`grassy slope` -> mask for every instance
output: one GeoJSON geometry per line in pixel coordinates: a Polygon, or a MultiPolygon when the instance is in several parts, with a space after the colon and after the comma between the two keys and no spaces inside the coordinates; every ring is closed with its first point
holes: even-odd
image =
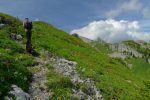
{"type": "MultiPolygon", "coordinates": [[[[143,78],[147,79],[148,77],[149,72],[150,68],[150,64],[146,62],[146,60],[138,58],[130,58],[132,59],[127,59],[127,61],[128,63],[134,65],[131,67],[133,67],[132,69],[133,73],[134,73],[140,77],[143,78]]],[[[124,43],[132,48],[145,55],[149,57],[150,56],[149,53],[150,50],[148,50],[149,48],[146,49],[141,47],[141,45],[136,43],[137,42],[131,41],[126,41],[122,42],[124,43]]],[[[93,46],[94,44],[96,48],[97,47],[99,51],[106,54],[110,54],[111,52],[110,48],[109,50],[108,48],[110,47],[106,43],[105,45],[98,42],[95,42],[95,45],[93,42],[93,46]]],[[[148,43],[144,43],[143,45],[148,45],[148,43]]]]}
{"type": "MultiPolygon", "coordinates": [[[[139,89],[143,87],[143,80],[131,71],[129,70],[123,65],[116,61],[111,59],[104,53],[99,52],[90,46],[90,45],[85,43],[79,39],[71,36],[67,34],[67,33],[52,26],[43,22],[34,22],[33,36],[32,43],[33,41],[33,46],[40,52],[43,48],[61,57],[64,57],[70,60],[74,60],[78,63],[77,70],[83,77],[89,77],[93,79],[97,82],[97,87],[101,90],[103,94],[106,99],[133,99],[137,98],[140,94],[139,93],[139,89]]],[[[11,63],[15,66],[9,66],[13,69],[14,68],[19,68],[24,70],[14,69],[19,72],[23,73],[27,72],[29,74],[22,74],[26,77],[30,75],[27,70],[25,66],[32,65],[29,61],[32,57],[27,55],[22,47],[18,44],[8,38],[8,33],[6,28],[5,30],[7,31],[0,31],[1,36],[0,40],[1,40],[0,44],[3,46],[0,50],[1,56],[5,57],[0,59],[3,61],[7,60],[11,58],[14,59],[18,59],[13,62],[11,63]],[[9,51],[13,51],[13,53],[6,52],[4,45],[8,48],[11,47],[9,51]],[[9,41],[8,43],[4,44],[5,42],[3,41],[9,41]],[[7,54],[9,58],[5,58],[7,54]],[[15,65],[16,63],[15,61],[18,61],[17,65],[15,65]],[[18,50],[20,47],[21,51],[19,50],[18,50]],[[16,50],[17,47],[18,49],[16,50]]],[[[56,75],[50,68],[50,73],[53,73],[53,74],[48,75],[49,79],[54,79],[55,83],[56,83],[63,79],[62,83],[63,82],[68,82],[70,81],[65,81],[63,80],[68,80],[68,78],[62,78],[58,75],[56,75]]],[[[10,76],[14,76],[14,71],[9,72],[2,67],[6,66],[4,65],[0,62],[1,65],[0,68],[4,73],[5,74],[0,77],[3,77],[7,79],[7,74],[11,73],[13,74],[10,76]]],[[[29,81],[24,81],[26,82],[18,83],[19,86],[24,87],[25,83],[29,81]]],[[[7,80],[2,81],[7,83],[9,88],[11,83],[7,80]]],[[[0,91],[3,91],[3,87],[5,86],[0,83],[2,87],[0,91]]],[[[23,31],[22,30],[20,26],[20,29],[18,33],[23,31]]],[[[60,88],[66,88],[66,86],[62,87],[61,85],[60,88]]],[[[22,80],[22,76],[18,79],[22,80]]],[[[50,83],[50,88],[53,88],[50,83]]],[[[19,78],[13,78],[14,80],[19,78]]],[[[71,88],[69,85],[67,88],[71,88]]],[[[14,83],[18,81],[13,81],[14,83]]]]}
{"type": "MultiPolygon", "coordinates": [[[[140,77],[144,79],[147,79],[149,74],[150,66],[150,65],[147,61],[146,63],[148,57],[149,59],[150,56],[150,48],[144,48],[139,44],[133,41],[124,41],[125,44],[136,50],[144,55],[143,59],[137,58],[128,59],[128,63],[131,63],[133,66],[133,70],[132,68],[133,73],[134,73],[140,77]]],[[[148,43],[144,43],[143,45],[150,45],[148,43]]]]}
{"type": "MultiPolygon", "coordinates": [[[[11,25],[10,27],[11,22],[12,22],[17,19],[14,18],[8,15],[0,13],[0,16],[2,16],[6,18],[4,19],[8,21],[3,23],[7,23],[8,24],[4,27],[0,29],[0,93],[1,91],[0,99],[2,99],[5,94],[11,89],[11,85],[14,84],[18,85],[20,87],[27,92],[28,88],[31,78],[31,73],[27,70],[26,66],[31,66],[33,63],[33,57],[28,55],[25,51],[25,49],[17,43],[9,38],[9,34],[12,29],[13,29],[11,25]]],[[[18,22],[18,24],[20,24],[19,19],[18,22]]]]}
{"type": "Polygon", "coordinates": [[[112,53],[111,49],[109,49],[109,44],[105,43],[101,43],[98,41],[94,41],[96,42],[92,42],[91,45],[95,45],[93,46],[96,47],[101,53],[108,54],[112,53]]]}
{"type": "Polygon", "coordinates": [[[133,65],[132,71],[140,77],[143,78],[147,79],[148,77],[149,72],[150,68],[150,64],[146,63],[146,61],[142,59],[137,59],[134,58],[130,59],[127,61],[133,65]]]}
{"type": "Polygon", "coordinates": [[[107,99],[118,98],[136,98],[138,94],[138,89],[143,86],[142,80],[135,75],[129,70],[127,68],[116,61],[111,59],[105,54],[97,51],[87,44],[83,42],[79,39],[71,36],[66,33],[65,32],[45,23],[41,22],[35,22],[34,24],[33,37],[33,42],[35,47],[39,50],[43,48],[62,57],[64,57],[70,60],[75,60],[78,64],[77,69],[79,73],[83,76],[93,78],[97,83],[97,87],[101,90],[103,94],[107,99]]]}

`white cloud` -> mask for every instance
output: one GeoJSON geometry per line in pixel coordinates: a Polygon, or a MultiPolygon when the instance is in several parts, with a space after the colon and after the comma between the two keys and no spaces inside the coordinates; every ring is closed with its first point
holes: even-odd
{"type": "Polygon", "coordinates": [[[34,19],[34,21],[41,21],[39,20],[41,19],[38,18],[34,19]]]}
{"type": "Polygon", "coordinates": [[[80,29],[76,29],[71,31],[71,33],[75,33],[79,34],[79,35],[90,39],[95,40],[99,38],[100,38],[106,41],[107,42],[108,42],[112,43],[121,41],[126,40],[139,40],[150,41],[150,33],[140,32],[140,27],[137,21],[133,21],[131,22],[123,20],[118,21],[111,19],[106,20],[94,21],[90,23],[86,26],[80,29]]]}
{"type": "Polygon", "coordinates": [[[106,17],[111,18],[113,18],[121,14],[122,13],[127,12],[134,11],[138,12],[137,11],[141,10],[142,6],[142,2],[141,4],[138,0],[128,0],[130,1],[126,1],[121,4],[117,4],[119,5],[114,9],[110,10],[111,11],[106,12],[106,17]]]}
{"type": "Polygon", "coordinates": [[[142,3],[139,2],[139,0],[129,0],[131,1],[125,2],[121,5],[122,10],[127,11],[139,11],[142,7],[142,3]]]}
{"type": "Polygon", "coordinates": [[[150,18],[150,8],[146,7],[147,8],[144,8],[142,12],[145,19],[146,18],[150,18]]]}

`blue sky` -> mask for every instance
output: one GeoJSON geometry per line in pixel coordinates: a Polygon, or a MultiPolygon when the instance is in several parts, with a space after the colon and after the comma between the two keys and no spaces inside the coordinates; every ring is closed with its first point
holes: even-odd
{"type": "MultiPolygon", "coordinates": [[[[79,27],[85,25],[91,21],[94,20],[104,18],[102,15],[102,13],[106,12],[103,10],[107,9],[110,9],[110,3],[107,3],[113,0],[108,0],[106,3],[105,0],[95,0],[93,3],[93,0],[0,0],[0,10],[1,12],[5,12],[21,18],[22,20],[24,17],[28,17],[32,19],[32,20],[37,19],[38,19],[49,22],[49,23],[54,24],[54,25],[67,31],[71,30],[74,28],[79,27]]],[[[112,4],[115,5],[115,4],[116,3],[112,4]]]]}
{"type": "MultiPolygon", "coordinates": [[[[25,17],[28,17],[32,19],[33,20],[37,19],[45,21],[50,23],[66,31],[70,31],[76,28],[79,28],[86,25],[92,21],[96,20],[100,20],[107,19],[106,13],[113,9],[115,9],[119,8],[119,4],[121,6],[122,3],[126,1],[131,1],[129,0],[0,0],[0,12],[3,12],[17,16],[22,19],[25,17]]],[[[142,13],[135,10],[128,11],[124,12],[123,12],[113,18],[117,20],[131,20],[129,21],[138,20],[140,23],[141,21],[141,27],[143,23],[143,27],[149,27],[150,17],[149,15],[149,18],[146,18],[141,14],[142,13]]],[[[137,1],[144,7],[149,7],[150,5],[150,0],[135,0],[137,1]]],[[[147,29],[146,29],[144,30],[149,30],[147,29]]]]}
{"type": "Polygon", "coordinates": [[[112,19],[119,22],[121,20],[129,21],[129,23],[134,21],[138,22],[137,26],[141,28],[137,29],[143,32],[147,32],[146,34],[150,33],[150,0],[0,0],[0,12],[2,12],[17,16],[21,19],[23,19],[26,17],[28,17],[33,20],[40,20],[45,21],[55,26],[68,32],[70,32],[76,29],[80,29],[86,27],[90,23],[94,22],[95,21],[102,21],[100,20],[107,22],[107,20],[112,19]]]}

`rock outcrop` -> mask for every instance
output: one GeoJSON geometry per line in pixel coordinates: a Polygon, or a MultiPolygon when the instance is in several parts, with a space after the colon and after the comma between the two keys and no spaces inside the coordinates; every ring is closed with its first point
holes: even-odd
{"type": "Polygon", "coordinates": [[[9,96],[6,96],[5,99],[8,100],[14,100],[15,97],[15,100],[30,100],[30,95],[22,90],[22,89],[15,85],[12,85],[13,90],[9,92],[9,96]]]}
{"type": "Polygon", "coordinates": [[[148,62],[150,65],[150,59],[149,57],[148,62]]]}
{"type": "Polygon", "coordinates": [[[0,28],[4,27],[6,25],[4,24],[0,24],[0,28]]]}
{"type": "MultiPolygon", "coordinates": [[[[122,53],[123,54],[119,56],[121,57],[119,58],[123,58],[123,60],[125,56],[123,57],[122,55],[127,55],[138,58],[142,58],[143,56],[144,55],[140,53],[135,50],[129,46],[125,45],[127,44],[121,43],[117,43],[119,44],[114,44],[110,45],[110,49],[114,52],[122,53]]],[[[118,56],[117,55],[117,57],[118,57],[118,56]]]]}
{"type": "Polygon", "coordinates": [[[121,58],[123,61],[126,57],[127,56],[122,53],[116,52],[115,52],[111,54],[110,53],[110,57],[115,58],[121,58]]]}
{"type": "Polygon", "coordinates": [[[14,40],[20,41],[24,38],[20,35],[17,35],[16,33],[11,33],[10,36],[11,39],[14,40]]]}

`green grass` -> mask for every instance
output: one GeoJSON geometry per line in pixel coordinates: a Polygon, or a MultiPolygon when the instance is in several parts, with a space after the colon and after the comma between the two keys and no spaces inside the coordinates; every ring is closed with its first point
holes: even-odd
{"type": "Polygon", "coordinates": [[[51,99],[54,100],[62,99],[63,100],[69,100],[71,96],[72,90],[71,90],[74,86],[71,81],[69,77],[60,75],[61,74],[56,73],[52,67],[49,67],[49,72],[47,76],[47,81],[48,79],[47,85],[51,90],[53,93],[53,95],[51,99]]]}
{"type": "Polygon", "coordinates": [[[149,72],[150,68],[150,64],[148,64],[145,60],[141,59],[136,59],[134,58],[127,61],[133,65],[132,68],[133,73],[134,73],[140,77],[144,79],[144,78],[147,79],[148,77],[149,72]]]}
{"type": "Polygon", "coordinates": [[[98,51],[93,48],[88,44],[85,43],[81,40],[72,36],[71,36],[65,32],[54,27],[53,26],[43,22],[34,22],[33,39],[33,43],[35,47],[39,50],[43,48],[61,57],[64,57],[70,60],[76,61],[78,63],[77,68],[78,73],[80,73],[83,77],[87,77],[91,78],[97,82],[97,87],[101,90],[103,94],[106,99],[113,99],[115,96],[115,99],[125,98],[133,99],[138,98],[140,94],[138,90],[143,87],[143,80],[137,76],[131,71],[123,65],[116,61],[108,57],[107,54],[98,51]],[[131,81],[131,83],[129,82],[127,81],[131,81]],[[82,70],[85,69],[85,71],[82,70]]]}
{"type": "Polygon", "coordinates": [[[98,41],[94,41],[96,42],[92,42],[91,45],[92,45],[100,51],[101,53],[108,54],[112,53],[111,49],[109,49],[109,44],[105,43],[101,43],[98,41]]]}
{"type": "MultiPolygon", "coordinates": [[[[12,83],[13,84],[15,84],[22,88],[24,91],[28,91],[28,87],[31,79],[31,73],[28,71],[27,66],[32,66],[34,64],[33,59],[33,57],[28,55],[23,47],[14,41],[9,38],[11,31],[10,29],[14,29],[15,30],[10,24],[15,20],[13,20],[14,18],[12,17],[4,14],[0,14],[1,17],[2,15],[5,19],[4,23],[5,25],[5,27],[1,28],[0,31],[0,93],[1,91],[0,99],[3,99],[4,95],[7,95],[8,91],[10,91],[12,83]]],[[[17,21],[20,23],[21,23],[18,19],[17,21]]]]}
{"type": "Polygon", "coordinates": [[[10,86],[13,84],[15,84],[22,88],[22,89],[26,91],[28,90],[28,86],[31,78],[31,74],[27,69],[26,67],[33,64],[32,62],[33,58],[29,56],[25,53],[25,50],[13,41],[12,40],[2,39],[0,37],[0,90],[3,94],[2,95],[7,93],[10,89],[10,86]]]}
{"type": "MultiPolygon", "coordinates": [[[[100,52],[98,51],[94,48],[92,48],[90,44],[84,43],[81,39],[71,36],[67,33],[62,30],[58,29],[53,26],[43,22],[34,22],[33,25],[34,25],[32,41],[34,48],[39,52],[44,49],[58,56],[63,57],[67,59],[75,61],[78,63],[76,69],[79,74],[83,77],[87,77],[92,79],[96,81],[96,85],[97,87],[101,92],[106,100],[119,99],[124,100],[139,99],[141,96],[140,89],[144,87],[143,83],[144,79],[140,77],[131,70],[130,71],[127,67],[116,60],[110,58],[107,54],[109,52],[105,52],[105,46],[102,50],[100,46],[99,49],[104,52],[100,52]]],[[[14,31],[18,33],[22,33],[23,30],[21,26],[20,22],[16,21],[12,21],[18,25],[20,25],[15,27],[20,27],[20,29],[16,28],[11,28],[14,26],[5,27],[2,31],[0,30],[1,37],[0,40],[0,46],[2,45],[1,49],[0,50],[0,56],[3,55],[0,59],[5,62],[5,60],[12,59],[11,64],[13,65],[8,67],[14,69],[9,71],[8,71],[4,64],[0,62],[1,64],[0,69],[2,69],[1,73],[3,73],[1,77],[4,77],[3,83],[1,83],[0,82],[1,86],[0,91],[4,91],[5,86],[8,86],[7,90],[11,89],[10,88],[10,84],[14,83],[20,86],[21,87],[26,89],[28,81],[24,81],[21,83],[14,80],[22,80],[23,76],[26,77],[30,77],[30,73],[27,71],[26,67],[31,65],[33,64],[28,61],[32,61],[32,57],[27,55],[25,52],[24,48],[23,48],[18,44],[16,42],[9,39],[9,34],[7,33],[14,31]],[[17,71],[18,73],[22,73],[22,77],[20,74],[16,77],[12,77],[13,82],[11,82],[7,79],[8,75],[13,76],[14,72],[16,74],[13,70],[17,71]]],[[[60,97],[64,95],[67,99],[69,97],[71,93],[71,89],[73,86],[68,77],[64,77],[56,73],[50,67],[49,72],[49,73],[47,77],[48,81],[47,85],[48,85],[50,89],[52,89],[54,93],[55,93],[53,98],[55,99],[60,96],[60,97]],[[58,83],[62,83],[63,84],[58,84],[58,83]],[[65,85],[68,84],[70,85],[65,85]]],[[[85,90],[83,86],[83,90],[87,91],[85,90]]]]}

